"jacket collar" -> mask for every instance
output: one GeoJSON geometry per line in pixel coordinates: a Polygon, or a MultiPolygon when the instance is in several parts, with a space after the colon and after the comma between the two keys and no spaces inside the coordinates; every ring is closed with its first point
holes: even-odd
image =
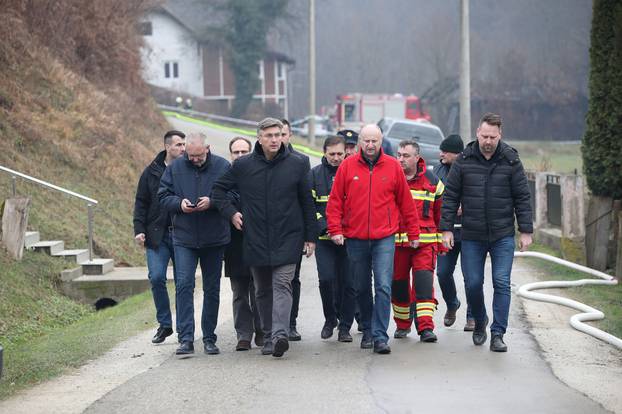
{"type": "Polygon", "coordinates": [[[263,149],[257,140],[252,154],[256,157],[267,163],[276,162],[286,157],[290,152],[289,148],[282,143],[276,155],[272,160],[268,160],[265,156],[263,149]]]}
{"type": "MultiPolygon", "coordinates": [[[[356,155],[352,156],[357,157],[357,161],[361,162],[369,167],[370,163],[370,162],[363,154],[362,148],[361,150],[360,148],[356,155]]],[[[379,154],[376,159],[372,163],[373,166],[380,164],[384,161],[386,157],[388,157],[381,148],[379,154]]]]}
{"type": "Polygon", "coordinates": [[[338,167],[335,167],[329,164],[325,156],[323,156],[321,160],[322,165],[332,173],[334,173],[336,172],[338,167]]]}
{"type": "Polygon", "coordinates": [[[203,171],[207,169],[211,163],[211,155],[212,157],[211,150],[207,153],[206,161],[199,167],[195,166],[189,159],[186,153],[184,155],[184,160],[190,167],[198,170],[199,171],[203,171]]]}
{"type": "Polygon", "coordinates": [[[167,154],[165,150],[162,150],[162,151],[158,153],[150,165],[150,168],[151,172],[157,175],[158,173],[162,173],[166,167],[165,162],[164,162],[167,154]]]}

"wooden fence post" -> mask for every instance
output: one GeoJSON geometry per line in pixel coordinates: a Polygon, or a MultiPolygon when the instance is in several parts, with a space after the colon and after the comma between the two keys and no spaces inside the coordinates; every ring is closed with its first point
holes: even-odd
{"type": "Polygon", "coordinates": [[[28,221],[28,215],[30,203],[30,198],[24,197],[16,197],[5,200],[2,222],[2,241],[7,250],[16,259],[20,261],[23,255],[25,234],[28,221]]]}

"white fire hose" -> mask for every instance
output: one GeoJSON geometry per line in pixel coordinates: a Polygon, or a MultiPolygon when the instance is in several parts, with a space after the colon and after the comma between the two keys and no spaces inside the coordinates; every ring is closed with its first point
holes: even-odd
{"type": "Polygon", "coordinates": [[[518,291],[518,295],[528,299],[558,304],[578,310],[582,312],[571,317],[570,324],[573,328],[613,345],[622,350],[622,339],[589,325],[583,322],[602,320],[605,316],[603,312],[577,301],[553,295],[531,292],[539,289],[573,287],[588,285],[617,285],[619,280],[605,273],[549,255],[537,252],[514,252],[515,257],[531,257],[546,260],[552,262],[601,278],[603,280],[593,279],[584,279],[573,281],[549,281],[529,283],[521,286],[518,291]]]}

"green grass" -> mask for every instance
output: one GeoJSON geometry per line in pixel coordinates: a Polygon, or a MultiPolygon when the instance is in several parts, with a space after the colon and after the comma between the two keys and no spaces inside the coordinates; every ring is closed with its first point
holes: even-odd
{"type": "Polygon", "coordinates": [[[541,171],[550,171],[560,173],[573,173],[576,169],[579,174],[582,174],[581,143],[557,143],[550,141],[510,141],[509,144],[516,148],[519,152],[520,157],[526,169],[541,171]]]}
{"type": "Polygon", "coordinates": [[[115,344],[144,330],[155,327],[154,313],[150,291],[125,300],[115,307],[96,312],[89,306],[79,304],[58,293],[56,286],[59,281],[59,272],[65,265],[63,260],[32,252],[26,252],[23,260],[19,263],[11,259],[1,250],[0,261],[3,271],[0,277],[0,343],[4,348],[4,365],[3,376],[0,382],[0,399],[6,398],[19,390],[61,374],[70,368],[77,367],[111,349],[115,344]]]}
{"type": "MultiPolygon", "coordinates": [[[[602,330],[618,337],[622,337],[622,283],[615,286],[603,286],[591,285],[580,287],[565,288],[561,289],[563,295],[569,298],[585,303],[590,306],[603,311],[605,315],[605,319],[594,323],[595,326],[602,330]]],[[[567,280],[590,279],[594,277],[568,268],[557,264],[537,259],[526,258],[522,259],[538,270],[543,273],[538,276],[544,280],[567,280]]],[[[559,252],[546,246],[535,244],[531,250],[540,252],[555,256],[560,258],[559,252]]]]}

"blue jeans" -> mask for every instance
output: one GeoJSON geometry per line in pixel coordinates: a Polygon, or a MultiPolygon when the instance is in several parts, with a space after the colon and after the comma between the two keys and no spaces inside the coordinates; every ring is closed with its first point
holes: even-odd
{"type": "Polygon", "coordinates": [[[507,326],[511,297],[510,278],[514,255],[515,241],[513,236],[507,236],[493,242],[469,240],[462,240],[462,254],[461,265],[465,280],[466,296],[477,325],[483,323],[487,317],[483,291],[485,259],[488,252],[490,254],[492,267],[492,279],[494,292],[493,297],[493,322],[490,329],[491,334],[505,334],[507,326]]]}
{"type": "MultiPolygon", "coordinates": [[[[172,320],[169,297],[168,295],[166,274],[169,261],[172,261],[174,267],[175,261],[174,252],[172,243],[171,234],[167,231],[164,235],[157,249],[146,248],[146,255],[148,271],[148,276],[151,286],[152,294],[156,310],[156,318],[161,327],[172,328],[172,320]]],[[[176,281],[176,272],[174,271],[174,278],[176,281]]]]}
{"type": "MultiPolygon", "coordinates": [[[[448,310],[455,310],[459,307],[460,303],[457,297],[457,293],[454,278],[454,272],[461,249],[461,241],[455,241],[452,249],[444,255],[438,255],[437,260],[437,276],[442,295],[448,310]]],[[[467,320],[473,319],[471,312],[470,306],[467,305],[467,310],[466,314],[467,320]]]]}
{"type": "Polygon", "coordinates": [[[204,342],[216,342],[217,338],[215,331],[217,323],[219,307],[220,283],[222,264],[225,246],[206,247],[197,249],[174,245],[177,275],[176,288],[176,306],[177,328],[180,342],[194,342],[194,293],[197,264],[200,263],[202,275],[203,293],[203,302],[201,320],[201,325],[204,342]]]}
{"type": "Polygon", "coordinates": [[[391,290],[395,245],[395,239],[393,235],[385,238],[376,240],[348,239],[346,245],[352,271],[353,281],[356,287],[357,294],[364,334],[369,334],[369,328],[371,324],[371,334],[374,341],[388,342],[387,331],[391,315],[391,290]],[[368,293],[371,288],[371,269],[373,273],[374,287],[374,302],[368,300],[368,293]]]}
{"type": "Polygon", "coordinates": [[[326,240],[317,240],[315,255],[319,281],[319,286],[325,320],[327,322],[338,322],[338,330],[350,331],[354,318],[355,304],[354,306],[356,292],[351,280],[351,273],[349,267],[349,260],[345,246],[337,246],[332,241],[326,240]]]}

